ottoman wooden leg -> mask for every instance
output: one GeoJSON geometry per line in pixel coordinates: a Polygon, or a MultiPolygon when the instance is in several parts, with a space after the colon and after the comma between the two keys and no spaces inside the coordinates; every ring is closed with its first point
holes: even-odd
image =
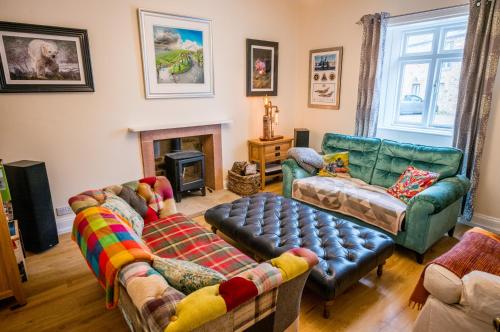
{"type": "Polygon", "coordinates": [[[323,313],[323,317],[326,319],[330,318],[330,309],[333,304],[334,301],[332,300],[330,301],[326,301],[324,304],[323,313]]]}
{"type": "Polygon", "coordinates": [[[385,261],[383,264],[378,265],[377,270],[377,276],[380,277],[382,276],[383,272],[383,266],[385,265],[385,261]]]}
{"type": "Polygon", "coordinates": [[[214,234],[216,234],[217,230],[218,229],[214,226],[211,226],[211,229],[214,234]]]}

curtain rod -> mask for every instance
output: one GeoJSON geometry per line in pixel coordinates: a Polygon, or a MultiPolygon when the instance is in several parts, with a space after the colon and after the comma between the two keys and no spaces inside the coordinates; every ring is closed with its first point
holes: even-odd
{"type": "MultiPolygon", "coordinates": [[[[469,3],[465,3],[465,4],[456,5],[444,7],[421,11],[403,14],[395,15],[386,17],[387,19],[401,17],[408,16],[412,15],[425,13],[448,9],[462,7],[471,5],[469,3]]],[[[355,23],[358,24],[362,24],[361,20],[355,23]]]]}
{"type": "Polygon", "coordinates": [[[416,12],[403,14],[397,15],[392,16],[392,15],[387,17],[387,18],[391,18],[402,17],[411,15],[424,13],[431,12],[435,11],[448,9],[461,7],[471,5],[468,3],[464,3],[466,4],[455,5],[446,7],[436,8],[433,9],[416,12]]]}

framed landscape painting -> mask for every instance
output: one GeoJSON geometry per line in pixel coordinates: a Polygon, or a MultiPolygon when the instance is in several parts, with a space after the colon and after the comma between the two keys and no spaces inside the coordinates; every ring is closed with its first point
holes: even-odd
{"type": "Polygon", "coordinates": [[[213,71],[212,34],[212,24],[210,20],[161,13],[139,9],[138,14],[139,15],[146,98],[173,98],[210,97],[214,96],[213,71]]]}
{"type": "Polygon", "coordinates": [[[247,96],[277,96],[278,86],[278,48],[279,44],[276,42],[257,40],[251,39],[247,39],[246,43],[247,71],[247,96]]]}
{"type": "Polygon", "coordinates": [[[87,30],[6,22],[0,22],[0,92],[4,93],[15,92],[89,92],[94,91],[87,30]]]}
{"type": "Polygon", "coordinates": [[[335,47],[333,48],[319,49],[310,51],[309,68],[309,87],[308,106],[312,108],[333,109],[338,111],[340,104],[340,90],[342,59],[342,47],[335,47]]]}

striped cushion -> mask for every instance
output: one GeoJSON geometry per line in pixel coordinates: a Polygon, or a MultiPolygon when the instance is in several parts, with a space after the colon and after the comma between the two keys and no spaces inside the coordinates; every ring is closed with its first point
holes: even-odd
{"type": "Polygon", "coordinates": [[[214,270],[229,278],[257,265],[255,261],[227,243],[219,237],[183,215],[178,213],[149,224],[145,225],[142,236],[143,240],[155,255],[166,258],[172,258],[188,261],[199,264],[214,270]]]}

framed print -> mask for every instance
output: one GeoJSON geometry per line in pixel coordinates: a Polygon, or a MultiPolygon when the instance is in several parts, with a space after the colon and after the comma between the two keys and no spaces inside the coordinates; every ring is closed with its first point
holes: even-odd
{"type": "Polygon", "coordinates": [[[173,98],[214,97],[212,37],[212,20],[167,14],[139,9],[138,13],[139,17],[143,65],[144,69],[145,89],[146,98],[173,98]]]}
{"type": "Polygon", "coordinates": [[[331,109],[338,110],[340,105],[340,91],[342,59],[342,47],[335,47],[333,48],[319,49],[310,51],[309,68],[309,87],[308,106],[311,108],[331,109]]]}
{"type": "Polygon", "coordinates": [[[0,22],[0,93],[23,92],[90,92],[94,91],[87,30],[77,29],[6,22],[0,22]]]}
{"type": "Polygon", "coordinates": [[[246,63],[247,69],[247,80],[246,84],[247,88],[247,96],[277,96],[278,82],[278,43],[276,42],[248,39],[246,40],[246,55],[247,59],[246,63]]]}

